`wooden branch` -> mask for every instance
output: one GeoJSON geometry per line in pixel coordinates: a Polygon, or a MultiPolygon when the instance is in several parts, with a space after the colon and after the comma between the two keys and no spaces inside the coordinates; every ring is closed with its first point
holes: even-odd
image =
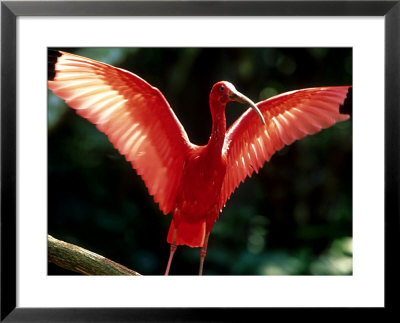
{"type": "Polygon", "coordinates": [[[48,236],[48,261],[66,269],[86,275],[129,275],[140,276],[140,274],[128,268],[102,256],[75,245],[56,239],[49,235],[48,236]]]}

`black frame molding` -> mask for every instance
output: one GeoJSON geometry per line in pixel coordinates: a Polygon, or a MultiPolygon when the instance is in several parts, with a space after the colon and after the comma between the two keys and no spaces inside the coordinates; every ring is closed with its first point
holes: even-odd
{"type": "MultiPolygon", "coordinates": [[[[235,321],[266,314],[265,310],[278,311],[282,319],[291,316],[292,311],[276,309],[238,309],[215,308],[211,309],[159,308],[122,309],[68,308],[49,309],[43,308],[16,308],[16,273],[16,99],[16,19],[20,16],[380,16],[385,18],[385,186],[385,308],[373,311],[382,319],[382,310],[395,310],[397,305],[395,294],[400,286],[397,267],[400,226],[399,209],[400,149],[399,145],[400,97],[399,93],[400,85],[400,1],[267,1],[204,1],[193,1],[29,1],[2,1],[1,6],[1,312],[0,321],[13,322],[76,322],[97,321],[101,322],[156,321],[235,321]]],[[[325,315],[334,316],[335,310],[328,309],[325,315]]],[[[308,309],[293,309],[300,313],[308,309]]],[[[368,317],[372,318],[373,314],[368,309],[368,317]]]]}

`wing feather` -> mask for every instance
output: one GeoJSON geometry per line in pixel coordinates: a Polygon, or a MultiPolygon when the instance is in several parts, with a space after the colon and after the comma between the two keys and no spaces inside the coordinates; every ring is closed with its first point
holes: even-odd
{"type": "Polygon", "coordinates": [[[161,92],[136,75],[124,70],[86,58],[64,52],[59,51],[51,54],[53,58],[49,60],[49,76],[48,87],[80,115],[96,125],[99,130],[106,134],[113,145],[126,159],[143,179],[150,193],[158,204],[165,215],[171,211],[179,182],[184,162],[188,153],[194,146],[190,142],[184,129],[161,92]]]}
{"type": "Polygon", "coordinates": [[[220,208],[222,208],[237,186],[255,171],[262,167],[265,161],[269,161],[275,152],[307,135],[316,133],[322,129],[330,127],[337,122],[347,120],[349,115],[340,113],[339,107],[343,104],[350,86],[343,86],[339,87],[328,87],[312,88],[288,92],[268,99],[257,104],[266,121],[266,126],[262,125],[258,117],[252,109],[248,109],[227,131],[223,152],[226,156],[228,164],[221,192],[220,208]]]}

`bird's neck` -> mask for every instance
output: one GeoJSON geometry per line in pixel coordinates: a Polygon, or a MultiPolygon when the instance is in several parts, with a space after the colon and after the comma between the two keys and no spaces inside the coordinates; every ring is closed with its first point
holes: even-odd
{"type": "Polygon", "coordinates": [[[210,138],[208,145],[211,149],[217,153],[221,153],[224,142],[226,129],[226,125],[225,108],[226,104],[220,103],[219,101],[210,99],[210,105],[212,117],[212,130],[210,138]]]}

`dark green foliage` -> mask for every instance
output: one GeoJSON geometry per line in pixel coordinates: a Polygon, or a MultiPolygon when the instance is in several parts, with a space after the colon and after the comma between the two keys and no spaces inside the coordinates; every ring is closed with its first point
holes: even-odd
{"type": "MultiPolygon", "coordinates": [[[[241,185],[228,202],[211,233],[204,274],[230,275],[281,274],[352,274],[352,119],[316,134],[307,137],[278,152],[258,173],[241,185]]],[[[60,100],[49,93],[49,139],[48,143],[49,197],[49,235],[73,243],[107,257],[145,275],[158,275],[164,272],[169,253],[166,237],[171,215],[163,216],[138,175],[96,127],[78,116],[60,100]]],[[[211,129],[211,120],[208,103],[208,95],[213,84],[220,80],[229,80],[240,91],[256,102],[278,93],[307,87],[352,84],[352,50],[339,48],[223,49],[207,48],[157,49],[97,49],[63,49],[132,71],[162,91],[192,140],[195,144],[207,144],[211,129]]],[[[179,247],[172,264],[171,274],[197,274],[200,249],[179,247]]],[[[244,111],[242,106],[231,102],[227,107],[228,126],[244,111]]],[[[344,108],[351,114],[351,96],[344,108]]]]}

